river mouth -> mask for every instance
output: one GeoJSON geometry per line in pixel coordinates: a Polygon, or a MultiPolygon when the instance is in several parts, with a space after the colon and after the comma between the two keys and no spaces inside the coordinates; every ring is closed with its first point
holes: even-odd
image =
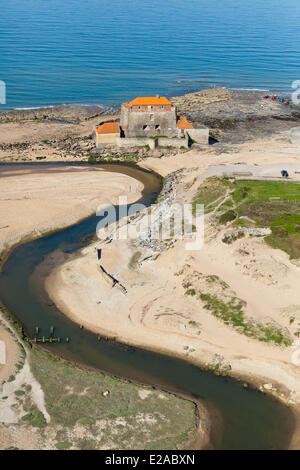
{"type": "MultiPolygon", "coordinates": [[[[183,360],[101,338],[91,332],[81,328],[70,320],[51,302],[44,288],[44,277],[56,266],[56,256],[59,252],[59,259],[75,255],[77,251],[87,245],[94,234],[99,217],[92,216],[73,226],[17,247],[10,255],[4,264],[0,279],[0,300],[21,324],[32,339],[37,336],[36,328],[39,328],[38,337],[49,337],[51,326],[55,327],[54,336],[62,338],[60,343],[42,345],[50,351],[80,364],[131,380],[187,396],[196,401],[200,400],[215,408],[221,417],[222,424],[210,435],[213,449],[284,449],[288,447],[294,430],[294,415],[289,409],[274,399],[250,387],[246,388],[236,380],[215,375],[183,360]]],[[[102,164],[100,165],[84,165],[92,171],[115,171],[127,174],[136,178],[145,185],[141,201],[148,206],[160,191],[161,181],[158,175],[130,165],[102,164]]],[[[16,170],[45,171],[61,171],[73,167],[72,171],[76,171],[77,164],[29,164],[0,165],[0,172],[16,170]]]]}

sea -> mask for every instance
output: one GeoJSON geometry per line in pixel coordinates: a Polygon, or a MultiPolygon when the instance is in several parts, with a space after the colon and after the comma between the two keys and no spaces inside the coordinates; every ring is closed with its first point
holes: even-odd
{"type": "Polygon", "coordinates": [[[92,105],[111,105],[140,96],[160,94],[169,97],[206,88],[223,86],[235,89],[250,90],[254,89],[288,93],[293,91],[292,86],[293,82],[300,79],[300,0],[91,0],[0,0],[0,111],[15,108],[29,108],[67,104],[92,105]]]}

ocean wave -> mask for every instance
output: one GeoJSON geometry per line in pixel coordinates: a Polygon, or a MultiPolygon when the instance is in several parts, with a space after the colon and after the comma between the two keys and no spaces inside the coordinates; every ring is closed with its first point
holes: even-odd
{"type": "Polygon", "coordinates": [[[228,89],[230,90],[243,91],[247,91],[251,92],[252,91],[263,92],[267,92],[271,93],[271,90],[263,88],[233,88],[229,87],[228,89]]]}
{"type": "Polygon", "coordinates": [[[69,106],[86,107],[90,107],[95,106],[103,108],[105,107],[105,105],[98,103],[79,103],[73,102],[75,103],[63,103],[52,105],[46,105],[27,107],[21,107],[9,108],[18,111],[46,109],[49,109],[66,106],[65,107],[69,106]]]}
{"type": "Polygon", "coordinates": [[[46,105],[44,106],[28,107],[21,107],[11,108],[18,111],[27,110],[31,110],[44,109],[48,109],[56,107],[53,105],[46,105]]]}

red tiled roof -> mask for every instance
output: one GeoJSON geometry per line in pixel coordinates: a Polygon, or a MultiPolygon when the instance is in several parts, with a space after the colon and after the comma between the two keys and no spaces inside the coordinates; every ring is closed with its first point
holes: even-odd
{"type": "Polygon", "coordinates": [[[128,106],[150,106],[148,105],[156,106],[167,105],[171,105],[171,103],[166,97],[162,97],[159,96],[155,97],[138,97],[128,103],[128,106]]]}
{"type": "Polygon", "coordinates": [[[119,133],[120,131],[118,122],[103,122],[96,130],[96,132],[99,134],[104,134],[119,133]]]}
{"type": "Polygon", "coordinates": [[[194,128],[192,124],[184,117],[180,117],[177,123],[177,127],[180,129],[192,129],[194,128]]]}

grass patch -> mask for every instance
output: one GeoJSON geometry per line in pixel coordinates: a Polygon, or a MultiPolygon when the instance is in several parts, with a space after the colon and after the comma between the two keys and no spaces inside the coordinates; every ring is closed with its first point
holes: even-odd
{"type": "Polygon", "coordinates": [[[270,227],[272,234],[265,237],[265,240],[271,247],[280,249],[288,253],[291,259],[295,259],[300,258],[300,185],[296,183],[249,181],[243,183],[252,197],[243,202],[238,209],[240,215],[245,215],[254,220],[258,225],[270,227]],[[281,199],[269,199],[274,197],[278,197],[281,199]]]}
{"type": "Polygon", "coordinates": [[[280,249],[284,251],[289,255],[291,259],[300,259],[300,237],[298,233],[290,233],[282,227],[276,229],[272,229],[272,234],[265,237],[265,242],[271,247],[276,249],[280,249]]]}
{"type": "Polygon", "coordinates": [[[225,210],[227,210],[229,208],[233,208],[234,206],[234,204],[231,198],[229,199],[227,199],[219,208],[220,211],[225,210]]]}
{"type": "Polygon", "coordinates": [[[77,423],[85,425],[88,425],[95,424],[96,420],[94,418],[90,417],[82,417],[84,418],[79,418],[77,421],[77,423]]]}
{"type": "Polygon", "coordinates": [[[133,163],[137,163],[139,160],[139,156],[136,154],[113,154],[109,155],[91,156],[87,159],[89,163],[110,162],[133,163]]]}
{"type": "Polygon", "coordinates": [[[208,310],[217,318],[221,320],[227,325],[236,329],[239,333],[258,340],[262,342],[272,342],[277,345],[290,346],[292,342],[288,330],[283,329],[274,323],[263,323],[247,317],[244,310],[247,305],[245,301],[237,297],[235,293],[228,284],[216,275],[205,275],[194,270],[193,274],[184,279],[182,283],[186,295],[196,295],[196,299],[203,301],[203,308],[208,310]]]}
{"type": "Polygon", "coordinates": [[[23,416],[21,419],[26,422],[33,427],[43,428],[46,427],[47,424],[43,414],[37,409],[33,409],[31,412],[23,416]]]}
{"type": "Polygon", "coordinates": [[[57,442],[55,445],[55,447],[59,450],[66,450],[70,448],[73,444],[70,442],[66,441],[64,442],[57,442]]]}
{"type": "Polygon", "coordinates": [[[246,235],[241,231],[239,231],[239,232],[231,234],[225,235],[222,240],[222,242],[226,244],[230,244],[239,239],[244,237],[246,235]]]}
{"type": "Polygon", "coordinates": [[[211,177],[206,180],[198,189],[196,195],[193,200],[193,210],[195,214],[197,204],[204,204],[205,208],[205,212],[208,213],[214,208],[214,203],[220,198],[226,194],[227,189],[231,187],[232,183],[228,179],[224,178],[211,177]]]}
{"type": "MultiPolygon", "coordinates": [[[[34,346],[30,354],[30,362],[33,373],[41,385],[44,392],[46,407],[51,419],[51,423],[61,425],[69,434],[57,436],[57,442],[73,442],[73,446],[81,448],[99,448],[96,446],[113,446],[119,449],[144,449],[147,443],[156,443],[158,434],[166,442],[166,446],[170,449],[177,448],[184,448],[191,433],[195,431],[196,423],[195,407],[193,403],[170,394],[152,389],[150,394],[143,400],[138,392],[143,388],[120,379],[95,371],[80,368],[62,359],[52,356],[34,346]],[[86,424],[93,430],[93,438],[96,442],[92,442],[88,436],[79,442],[71,436],[70,431],[77,423],[86,424]],[[109,425],[104,434],[97,426],[97,420],[108,421],[109,425]],[[136,419],[140,416],[150,416],[156,418],[147,420],[136,419]],[[125,425],[116,427],[121,423],[114,421],[121,418],[125,425]],[[102,393],[107,390],[110,392],[108,397],[103,397],[102,393]],[[181,441],[184,433],[187,437],[186,442],[181,441]]],[[[28,416],[25,420],[32,421],[32,417],[28,416]]]]}
{"type": "Polygon", "coordinates": [[[241,333],[245,335],[256,339],[262,342],[272,342],[278,345],[290,346],[292,342],[291,338],[279,327],[270,324],[266,325],[253,320],[247,319],[244,314],[243,309],[247,303],[234,297],[228,301],[221,300],[215,295],[204,293],[200,293],[199,297],[205,304],[204,308],[210,310],[214,316],[222,320],[226,324],[235,328],[241,333]]]}
{"type": "Polygon", "coordinates": [[[300,204],[300,185],[296,183],[290,182],[283,182],[261,181],[254,181],[249,180],[245,181],[238,181],[239,191],[243,191],[247,193],[260,200],[268,201],[272,198],[280,198],[276,200],[292,202],[300,204]]]}
{"type": "Polygon", "coordinates": [[[225,224],[234,220],[237,218],[237,215],[235,211],[233,210],[229,210],[225,212],[219,217],[219,223],[221,224],[225,224]]]}
{"type": "MultiPolygon", "coordinates": [[[[213,211],[221,201],[217,214],[217,220],[220,224],[224,224],[235,221],[233,225],[245,227],[268,227],[273,231],[271,235],[265,237],[265,241],[273,248],[278,248],[288,253],[291,259],[300,258],[300,184],[291,182],[280,182],[264,181],[242,180],[236,181],[226,178],[210,177],[198,189],[196,196],[193,201],[193,209],[195,213],[196,204],[205,204],[205,214],[213,211]],[[243,215],[254,221],[254,223],[246,219],[240,219],[243,215]],[[222,199],[228,193],[229,197],[222,204],[222,199]]],[[[235,240],[224,237],[223,241],[228,244],[235,240]]]]}

